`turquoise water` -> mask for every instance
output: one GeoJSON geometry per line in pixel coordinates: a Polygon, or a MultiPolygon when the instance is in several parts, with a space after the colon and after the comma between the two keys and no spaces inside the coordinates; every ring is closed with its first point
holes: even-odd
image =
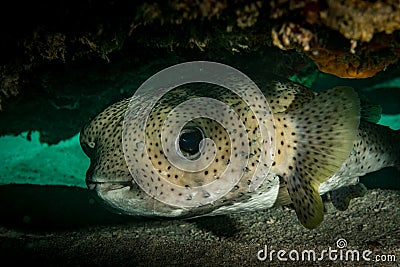
{"type": "Polygon", "coordinates": [[[50,146],[39,142],[39,133],[34,131],[31,135],[31,141],[27,141],[27,132],[17,136],[5,136],[0,138],[0,157],[4,167],[0,169],[0,184],[11,184],[9,183],[21,184],[60,185],[86,187],[85,180],[85,174],[89,164],[89,160],[82,151],[79,142],[79,136],[78,134],[72,138],[61,142],[59,144],[50,146]]]}
{"type": "Polygon", "coordinates": [[[400,128],[400,114],[394,115],[386,114],[382,114],[380,121],[378,123],[382,125],[388,126],[394,130],[399,130],[400,128]]]}

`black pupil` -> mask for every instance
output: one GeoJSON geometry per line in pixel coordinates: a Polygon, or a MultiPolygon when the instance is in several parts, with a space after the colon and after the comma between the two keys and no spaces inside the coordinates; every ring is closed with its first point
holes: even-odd
{"type": "Polygon", "coordinates": [[[199,145],[201,141],[203,138],[202,132],[197,128],[190,128],[192,129],[188,129],[183,133],[180,136],[179,142],[179,146],[182,152],[189,153],[187,154],[193,155],[197,154],[199,151],[199,145]]]}

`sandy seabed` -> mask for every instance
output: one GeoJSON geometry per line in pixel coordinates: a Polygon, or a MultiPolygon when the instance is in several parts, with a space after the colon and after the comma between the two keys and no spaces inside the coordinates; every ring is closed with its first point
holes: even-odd
{"type": "Polygon", "coordinates": [[[260,265],[277,266],[287,265],[312,266],[400,266],[400,191],[374,189],[369,191],[364,197],[353,200],[348,210],[343,212],[335,210],[331,203],[326,203],[327,212],[323,223],[315,230],[304,229],[298,222],[294,211],[286,207],[273,208],[266,211],[215,217],[207,217],[188,220],[144,220],[128,218],[110,213],[94,202],[87,190],[73,188],[26,188],[20,186],[3,188],[12,195],[11,199],[0,192],[1,214],[8,216],[0,220],[0,245],[2,262],[55,265],[60,266],[81,265],[163,266],[174,265],[207,266],[256,266],[260,265]],[[316,252],[316,261],[308,260],[308,253],[304,254],[307,259],[301,260],[304,250],[312,250],[316,252]],[[277,253],[280,249],[286,251],[282,256],[288,261],[279,261],[277,253]],[[329,248],[333,257],[338,257],[335,261],[329,259],[329,248]],[[300,260],[291,260],[289,256],[295,258],[298,252],[300,260]],[[258,260],[258,255],[267,258],[263,261],[258,260]],[[359,261],[352,259],[352,254],[356,258],[359,252],[359,261]],[[321,261],[317,260],[326,249],[321,261]],[[366,257],[371,261],[362,259],[363,252],[366,257]],[[275,251],[270,259],[271,250],[275,251]],[[263,253],[267,248],[267,256],[263,253]]]}

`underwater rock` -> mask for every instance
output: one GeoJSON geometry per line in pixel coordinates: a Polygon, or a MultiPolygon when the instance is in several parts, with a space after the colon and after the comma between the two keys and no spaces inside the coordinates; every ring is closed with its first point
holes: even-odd
{"type": "Polygon", "coordinates": [[[17,93],[23,84],[30,81],[31,72],[42,65],[56,62],[61,64],[80,60],[91,61],[100,59],[109,62],[115,54],[127,47],[136,54],[156,48],[162,48],[166,51],[179,51],[186,48],[202,51],[214,56],[226,51],[232,54],[256,51],[261,48],[274,44],[283,49],[302,48],[298,52],[300,57],[305,53],[313,59],[321,70],[342,77],[370,77],[396,61],[399,55],[397,47],[398,39],[392,37],[400,27],[400,5],[395,1],[320,1],[316,0],[298,1],[236,1],[232,2],[224,0],[184,1],[103,1],[99,2],[85,1],[70,1],[66,2],[46,1],[39,4],[21,0],[10,4],[1,20],[1,31],[3,36],[0,65],[0,100],[17,93]],[[386,35],[390,36],[379,46],[368,46],[368,42],[379,40],[386,35]],[[378,63],[364,62],[371,57],[370,52],[376,53],[374,57],[378,63]],[[18,17],[19,24],[8,23],[18,17]],[[322,51],[316,56],[316,51],[321,49],[329,52],[322,51]],[[345,44],[331,47],[338,42],[345,44]]]}

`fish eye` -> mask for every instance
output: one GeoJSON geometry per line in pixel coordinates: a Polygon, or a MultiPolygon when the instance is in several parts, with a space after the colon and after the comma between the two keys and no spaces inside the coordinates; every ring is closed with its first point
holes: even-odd
{"type": "Polygon", "coordinates": [[[200,144],[204,137],[203,131],[200,128],[196,127],[187,127],[182,130],[180,135],[179,138],[179,147],[182,154],[189,159],[195,159],[199,157],[200,155],[201,149],[200,144]]]}
{"type": "Polygon", "coordinates": [[[94,155],[96,146],[96,143],[93,141],[89,141],[85,142],[81,141],[81,147],[84,153],[90,158],[94,155]]]}

